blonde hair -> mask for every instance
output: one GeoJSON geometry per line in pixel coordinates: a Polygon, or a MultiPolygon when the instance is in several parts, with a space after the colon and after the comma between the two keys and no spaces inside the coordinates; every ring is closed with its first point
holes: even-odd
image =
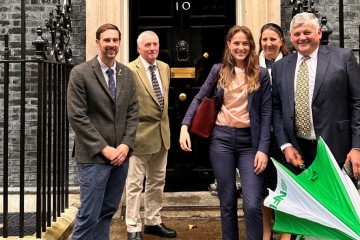
{"type": "Polygon", "coordinates": [[[245,34],[250,45],[250,51],[248,55],[245,60],[245,75],[246,89],[248,94],[255,91],[259,89],[260,85],[259,80],[259,76],[260,70],[258,62],[258,57],[256,53],[255,44],[253,36],[249,28],[245,26],[234,25],[228,32],[226,38],[225,48],[222,61],[222,66],[220,70],[219,76],[219,80],[218,85],[227,90],[231,85],[232,80],[236,77],[235,68],[236,63],[234,58],[231,53],[227,45],[227,42],[230,42],[232,38],[236,33],[241,32],[245,34]]]}

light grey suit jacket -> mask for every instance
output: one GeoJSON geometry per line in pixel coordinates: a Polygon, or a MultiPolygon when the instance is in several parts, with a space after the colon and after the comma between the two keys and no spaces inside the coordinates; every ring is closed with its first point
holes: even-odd
{"type": "Polygon", "coordinates": [[[106,81],[103,74],[97,57],[91,60],[74,67],[71,71],[67,94],[67,102],[68,118],[72,128],[75,133],[75,144],[73,154],[77,162],[84,163],[104,163],[109,161],[100,153],[104,147],[109,146],[116,147],[121,144],[127,144],[130,149],[128,157],[129,157],[134,147],[135,135],[138,122],[138,103],[133,75],[130,69],[121,63],[116,62],[116,95],[115,99],[112,98],[106,81]]]}
{"type": "MultiPolygon", "coordinates": [[[[322,137],[339,163],[344,163],[347,154],[351,148],[360,148],[360,68],[351,50],[328,46],[319,45],[317,68],[312,104],[313,121],[316,137],[322,137]]],[[[286,57],[274,63],[272,68],[273,90],[273,121],[274,131],[280,146],[286,143],[291,143],[300,151],[295,135],[294,126],[294,80],[297,57],[297,54],[291,54],[286,57]]]]}
{"type": "Polygon", "coordinates": [[[133,71],[139,102],[139,124],[136,135],[134,154],[150,154],[158,152],[163,144],[167,150],[170,148],[170,130],[168,112],[168,101],[170,78],[170,69],[167,63],[157,60],[156,62],[162,82],[164,98],[164,110],[162,111],[152,86],[147,76],[146,71],[139,57],[127,65],[133,71]]]}

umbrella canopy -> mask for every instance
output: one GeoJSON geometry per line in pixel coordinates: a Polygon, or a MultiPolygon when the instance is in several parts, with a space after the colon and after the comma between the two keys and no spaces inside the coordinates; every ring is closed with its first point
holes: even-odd
{"type": "MultiPolygon", "coordinates": [[[[275,210],[275,220],[274,231],[290,233],[303,236],[309,236],[328,239],[360,239],[360,198],[359,193],[346,173],[340,169],[331,152],[321,137],[318,141],[317,154],[315,159],[309,168],[298,175],[294,174],[281,164],[272,159],[277,170],[277,186],[274,192],[270,190],[269,195],[264,201],[264,205],[275,210]]],[[[302,239],[309,239],[304,237],[302,239]]]]}

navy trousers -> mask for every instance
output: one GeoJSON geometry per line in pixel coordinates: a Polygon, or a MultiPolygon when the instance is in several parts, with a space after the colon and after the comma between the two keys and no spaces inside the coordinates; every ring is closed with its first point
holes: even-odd
{"type": "Polygon", "coordinates": [[[127,175],[129,162],[127,159],[121,166],[114,166],[110,164],[86,164],[78,163],[78,176],[80,188],[80,200],[81,206],[77,213],[76,220],[72,235],[72,240],[109,240],[110,227],[112,218],[118,209],[127,175]]]}
{"type": "Polygon", "coordinates": [[[256,152],[254,152],[253,148],[250,128],[235,128],[224,126],[215,126],[211,138],[209,152],[210,150],[210,158],[214,173],[218,186],[218,194],[220,202],[222,233],[223,240],[239,240],[239,234],[237,208],[237,203],[238,199],[235,182],[236,167],[240,170],[240,175],[242,188],[243,208],[245,217],[247,236],[248,240],[257,240],[262,239],[263,235],[261,200],[261,196],[263,180],[262,174],[258,175],[254,174],[254,160],[256,152]]]}

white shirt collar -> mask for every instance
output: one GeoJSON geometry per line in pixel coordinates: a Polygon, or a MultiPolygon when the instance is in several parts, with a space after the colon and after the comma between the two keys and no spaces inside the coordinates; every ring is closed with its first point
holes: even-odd
{"type": "Polygon", "coordinates": [[[145,69],[148,70],[150,65],[154,65],[156,66],[155,70],[157,67],[156,62],[155,60],[154,64],[152,64],[148,63],[140,54],[140,59],[145,69]]]}
{"type": "MultiPolygon", "coordinates": [[[[264,51],[262,50],[259,55],[259,62],[260,66],[264,67],[265,68],[266,68],[265,57],[264,51]]],[[[283,59],[283,55],[281,51],[280,51],[278,55],[274,61],[275,62],[281,59],[282,57],[283,59]]]]}
{"type": "MultiPolygon", "coordinates": [[[[319,47],[319,46],[308,56],[313,60],[317,60],[318,53],[319,47]]],[[[298,57],[297,61],[299,61],[297,62],[301,61],[304,56],[298,52],[297,51],[298,57]]]]}
{"type": "MultiPolygon", "coordinates": [[[[103,63],[99,57],[98,55],[97,58],[99,62],[101,69],[103,73],[107,73],[105,72],[110,68],[108,67],[103,63]]],[[[116,62],[115,60],[113,66],[109,67],[114,70],[114,74],[116,71],[116,62]]]]}

